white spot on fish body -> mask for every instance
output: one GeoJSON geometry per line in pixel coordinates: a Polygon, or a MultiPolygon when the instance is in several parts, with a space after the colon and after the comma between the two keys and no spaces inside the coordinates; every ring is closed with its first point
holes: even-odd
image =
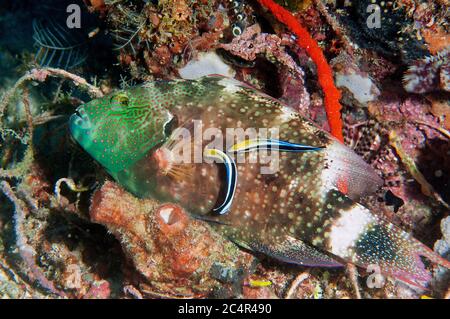
{"type": "Polygon", "coordinates": [[[340,257],[345,258],[351,257],[349,251],[356,243],[360,236],[366,232],[369,227],[377,221],[376,217],[370,214],[369,210],[358,204],[354,204],[348,211],[342,210],[340,212],[340,217],[335,220],[330,230],[329,244],[330,252],[340,257]]]}

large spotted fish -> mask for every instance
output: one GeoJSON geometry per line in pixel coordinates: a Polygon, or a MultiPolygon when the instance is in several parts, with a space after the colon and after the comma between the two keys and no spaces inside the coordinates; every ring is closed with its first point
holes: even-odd
{"type": "Polygon", "coordinates": [[[421,255],[448,268],[450,264],[406,232],[377,216],[355,201],[360,197],[377,189],[381,181],[374,171],[351,150],[280,102],[238,81],[218,76],[210,76],[195,80],[157,81],[114,93],[80,106],[70,120],[70,131],[75,140],[121,185],[137,196],[178,203],[193,215],[208,221],[226,236],[241,246],[287,262],[310,266],[337,267],[348,261],[362,267],[377,265],[384,273],[413,284],[424,286],[430,277],[421,260],[421,255]],[[250,134],[239,136],[239,130],[250,134]]]}

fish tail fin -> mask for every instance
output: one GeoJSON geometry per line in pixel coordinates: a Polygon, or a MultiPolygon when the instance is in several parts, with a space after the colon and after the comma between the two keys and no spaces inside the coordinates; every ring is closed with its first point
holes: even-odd
{"type": "Polygon", "coordinates": [[[375,267],[379,269],[381,273],[425,289],[431,278],[431,272],[426,269],[421,257],[425,257],[432,262],[449,268],[450,262],[444,259],[402,229],[383,219],[373,214],[363,206],[350,200],[336,191],[336,196],[341,199],[342,207],[333,218],[327,242],[327,250],[347,261],[364,268],[375,267]]]}
{"type": "MultiPolygon", "coordinates": [[[[375,262],[372,255],[372,263],[380,266],[381,272],[390,275],[411,285],[425,289],[432,278],[431,273],[425,266],[421,257],[425,257],[431,262],[450,269],[450,262],[441,257],[429,248],[399,228],[381,219],[380,222],[375,225],[363,235],[365,243],[362,246],[366,247],[371,245],[377,249],[375,262]]],[[[376,250],[368,248],[368,251],[359,253],[356,257],[367,266],[369,264],[367,256],[376,250]]]]}
{"type": "Polygon", "coordinates": [[[428,247],[423,244],[419,242],[418,241],[417,254],[426,258],[432,262],[445,268],[450,269],[450,261],[442,257],[428,247]]]}
{"type": "MultiPolygon", "coordinates": [[[[412,261],[408,267],[403,267],[395,262],[387,266],[385,270],[387,274],[392,274],[394,277],[411,285],[423,289],[427,289],[428,284],[432,278],[430,271],[427,270],[421,258],[422,254],[417,249],[417,245],[404,245],[405,250],[398,253],[398,257],[406,259],[410,259],[412,261]]],[[[422,247],[424,245],[419,243],[422,247]]]]}

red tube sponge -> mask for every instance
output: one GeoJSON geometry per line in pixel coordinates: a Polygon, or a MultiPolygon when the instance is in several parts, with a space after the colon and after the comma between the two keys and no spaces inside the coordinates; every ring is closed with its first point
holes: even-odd
{"type": "Polygon", "coordinates": [[[297,42],[300,47],[304,48],[315,64],[317,68],[318,77],[318,81],[323,91],[325,107],[328,121],[332,135],[343,143],[342,123],[340,111],[341,107],[339,100],[341,96],[340,91],[335,87],[331,68],[328,64],[322,51],[317,42],[313,39],[309,33],[288,10],[279,5],[272,0],[258,0],[260,4],[268,9],[281,23],[285,24],[287,28],[297,36],[297,42]]]}

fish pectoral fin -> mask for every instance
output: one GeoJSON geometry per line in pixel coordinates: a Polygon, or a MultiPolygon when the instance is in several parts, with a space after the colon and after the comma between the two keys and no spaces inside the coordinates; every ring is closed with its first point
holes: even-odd
{"type": "Polygon", "coordinates": [[[227,154],[217,149],[205,149],[205,156],[215,159],[219,160],[225,165],[226,173],[226,193],[225,198],[222,204],[212,210],[218,215],[222,215],[228,212],[232,204],[234,198],[237,182],[237,168],[234,160],[227,154]]]}
{"type": "MultiPolygon", "coordinates": [[[[254,241],[249,243],[245,243],[245,246],[249,247],[253,250],[267,255],[282,261],[285,262],[304,266],[329,267],[342,267],[343,265],[329,256],[323,253],[314,247],[300,240],[288,235],[281,236],[282,240],[274,241],[270,243],[266,240],[262,241],[254,241]]],[[[281,238],[278,235],[277,238],[281,238]]]]}
{"type": "Polygon", "coordinates": [[[242,141],[235,144],[229,148],[228,152],[235,153],[240,153],[249,152],[255,150],[275,150],[287,152],[295,152],[318,151],[324,148],[300,144],[292,143],[285,141],[274,139],[247,139],[242,141]]]}

